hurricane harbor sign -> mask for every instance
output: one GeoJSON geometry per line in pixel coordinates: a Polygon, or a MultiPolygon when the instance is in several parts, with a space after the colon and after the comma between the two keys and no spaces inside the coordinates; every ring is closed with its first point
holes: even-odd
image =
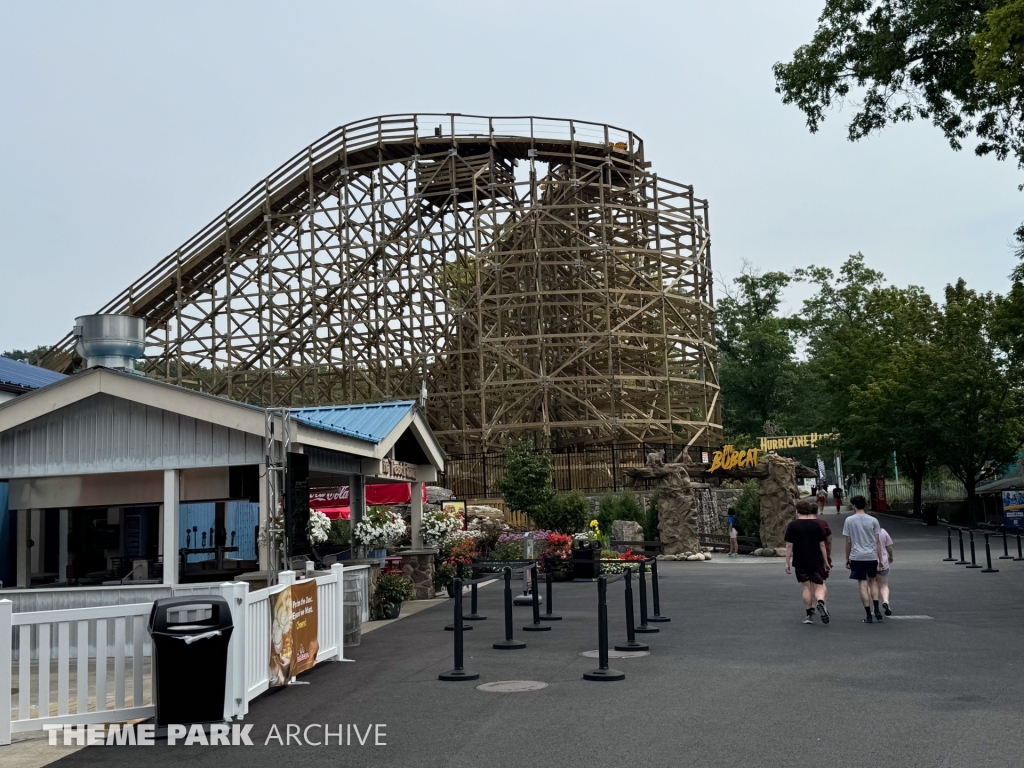
{"type": "Polygon", "coordinates": [[[818,442],[838,438],[838,433],[832,433],[813,433],[805,435],[766,437],[759,438],[761,451],[774,451],[801,448],[815,448],[818,442]]]}

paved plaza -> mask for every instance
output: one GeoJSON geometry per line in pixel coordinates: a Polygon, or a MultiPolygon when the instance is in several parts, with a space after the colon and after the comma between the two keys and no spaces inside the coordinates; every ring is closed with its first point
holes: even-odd
{"type": "MultiPolygon", "coordinates": [[[[881,515],[897,546],[891,581],[893,610],[901,619],[865,626],[855,584],[842,566],[843,538],[837,534],[833,546],[839,568],[829,581],[832,624],[805,626],[796,579],[784,573],[783,559],[716,557],[711,563],[661,563],[662,609],[672,620],[659,633],[639,638],[651,644],[651,656],[611,661],[626,674],[625,682],[587,683],[581,675],[597,664],[579,653],[597,648],[595,584],[556,584],[555,610],[565,617],[546,633],[521,632],[530,619],[529,607],[515,607],[516,636],[529,645],[518,651],[493,651],[491,643],[501,638],[501,589],[493,583],[480,591],[481,612],[489,617],[466,634],[466,667],[481,674],[478,682],[442,683],[436,676],[452,667],[452,634],[441,629],[451,619],[450,602],[418,612],[364,636],[361,646],[349,651],[356,664],[322,664],[303,678],[311,683],[261,697],[250,705],[253,747],[91,747],[60,759],[60,766],[173,765],[186,758],[193,768],[316,766],[677,766],[1021,766],[1022,758],[1021,700],[1024,693],[1024,562],[995,561],[1000,573],[985,574],[945,562],[945,530],[881,515]],[[284,734],[287,724],[386,724],[386,746],[263,746],[272,723],[284,734]],[[548,683],[542,690],[516,693],[478,691],[476,684],[505,680],[530,680],[548,683]]],[[[612,642],[624,640],[622,582],[609,587],[612,642]]],[[[835,531],[841,530],[840,516],[827,515],[835,531]]]]}

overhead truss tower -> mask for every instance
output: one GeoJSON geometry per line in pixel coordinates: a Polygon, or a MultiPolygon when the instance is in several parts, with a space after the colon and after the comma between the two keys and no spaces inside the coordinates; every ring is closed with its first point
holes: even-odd
{"type": "MultiPolygon", "coordinates": [[[[295,156],[100,310],[144,317],[148,336],[146,372],[153,377],[261,406],[345,403],[418,396],[425,381],[428,419],[445,447],[460,454],[491,449],[516,436],[531,437],[544,446],[607,442],[716,443],[721,434],[707,202],[694,196],[692,187],[663,179],[649,169],[641,140],[631,132],[596,123],[531,117],[498,118],[422,114],[380,117],[339,127],[295,156]]],[[[70,372],[78,363],[69,334],[43,360],[49,367],[70,372]]]]}

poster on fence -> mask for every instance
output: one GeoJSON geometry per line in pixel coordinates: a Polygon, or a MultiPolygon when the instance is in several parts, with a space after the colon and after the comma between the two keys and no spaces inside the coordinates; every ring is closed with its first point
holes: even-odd
{"type": "Polygon", "coordinates": [[[1007,527],[1024,528],[1024,491],[1003,491],[1003,508],[1005,519],[1005,524],[1007,527]]]}
{"type": "Polygon", "coordinates": [[[315,581],[291,585],[269,596],[270,624],[269,685],[272,687],[286,685],[290,679],[315,665],[318,650],[317,631],[317,586],[315,581]]]}

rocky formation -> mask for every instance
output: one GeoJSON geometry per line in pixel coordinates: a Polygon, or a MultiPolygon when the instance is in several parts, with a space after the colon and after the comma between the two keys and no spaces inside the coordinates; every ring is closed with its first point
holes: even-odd
{"type": "Polygon", "coordinates": [[[658,480],[656,490],[658,494],[659,534],[665,554],[675,555],[683,552],[700,553],[700,547],[693,489],[688,472],[688,461],[682,462],[662,463],[657,456],[653,461],[650,456],[646,467],[626,469],[626,474],[634,479],[658,480]]]}
{"type": "Polygon", "coordinates": [[[797,483],[797,464],[796,460],[767,452],[758,464],[758,468],[764,467],[766,471],[765,477],[759,477],[760,505],[761,516],[760,536],[763,547],[773,549],[785,546],[784,535],[788,524],[796,518],[796,501],[800,498],[797,483]]]}
{"type": "Polygon", "coordinates": [[[644,534],[642,526],[638,523],[634,521],[622,520],[616,520],[612,522],[610,539],[614,541],[619,541],[640,542],[644,541],[644,534]]]}

